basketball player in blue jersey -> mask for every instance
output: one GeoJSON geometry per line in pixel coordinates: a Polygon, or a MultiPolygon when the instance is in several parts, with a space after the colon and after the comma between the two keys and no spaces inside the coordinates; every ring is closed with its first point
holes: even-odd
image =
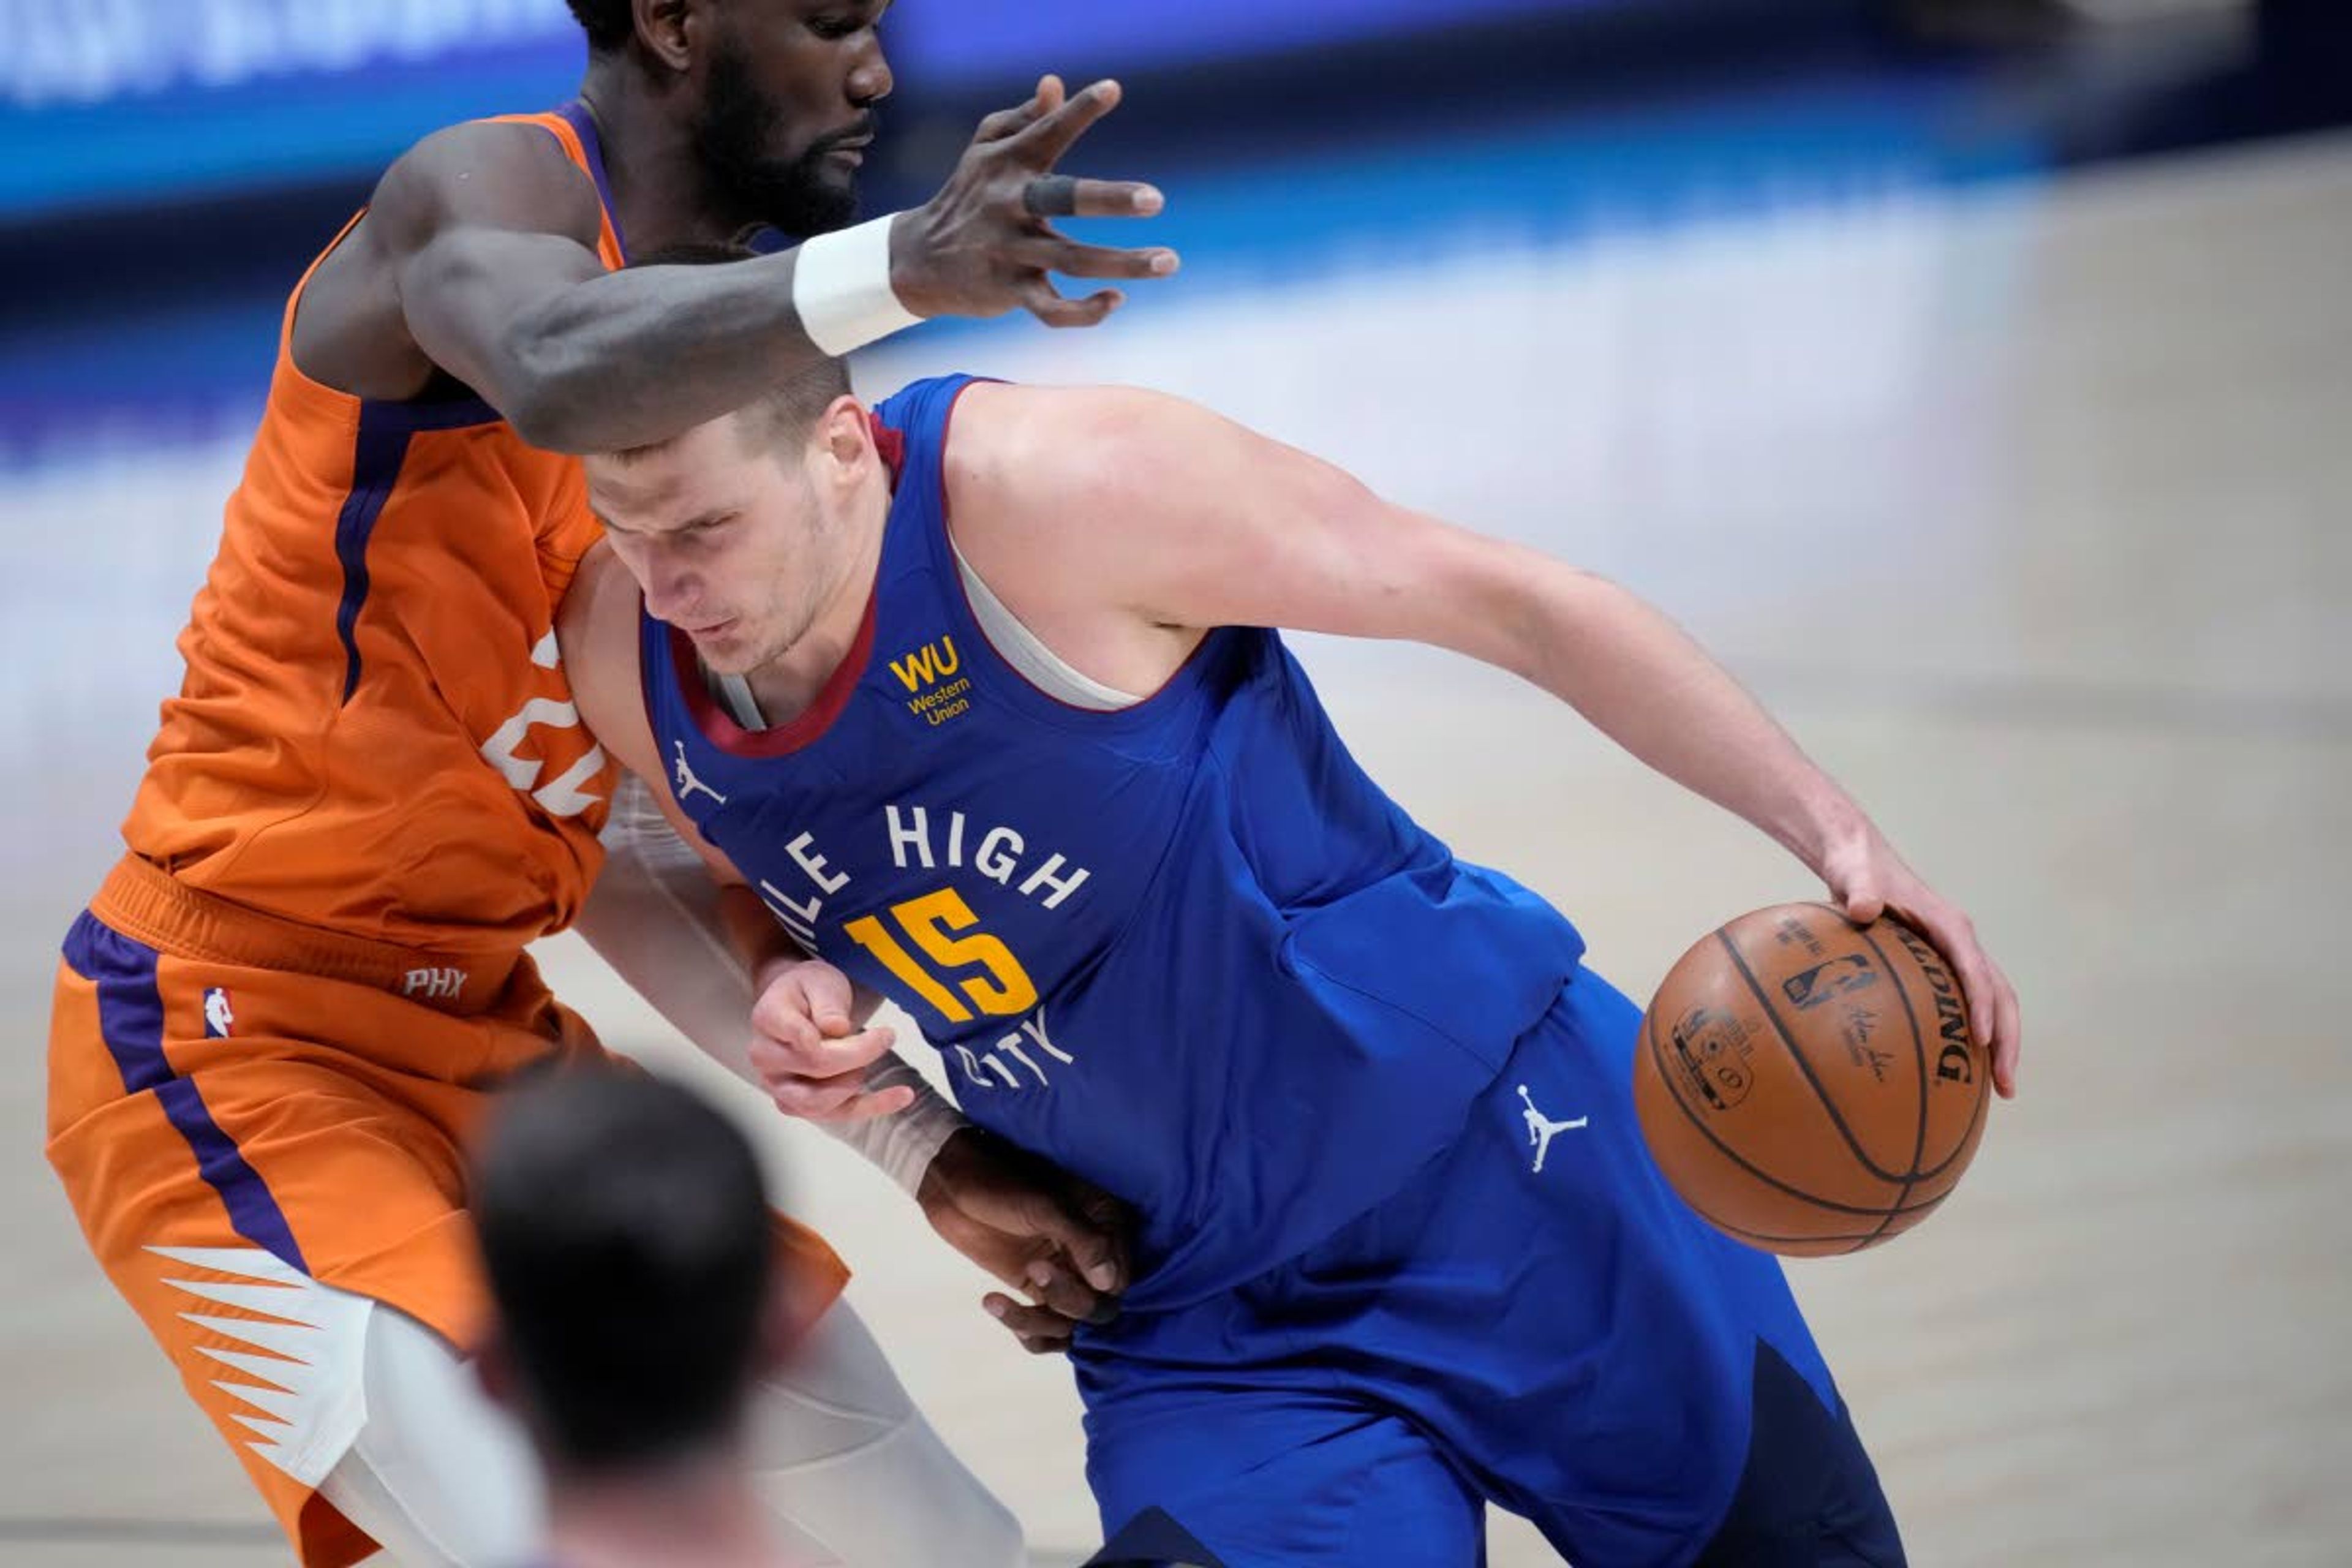
{"type": "MultiPolygon", "coordinates": [[[[1274,626],[1432,642],[1518,673],[1552,692],[1657,771],[1733,811],[1796,853],[1857,921],[1894,908],[1925,929],[1962,975],[2005,1096],[2016,1087],[2017,1001],[1959,912],[1916,877],[1854,803],[1690,639],[1632,594],[1555,561],[1384,502],[1341,471],[1181,402],[1138,390],[1039,390],[951,377],[913,384],[867,414],[838,372],[815,374],[668,444],[587,460],[609,544],[585,565],[559,624],[583,718],[627,768],[660,783],[680,833],[705,849],[762,976],[763,1068],[783,1104],[820,1116],[862,1107],[880,1032],[856,1033],[866,991],[899,1003],[943,1054],[971,1119],[1133,1203],[1141,1216],[1123,1313],[1079,1330],[1072,1352],[1087,1411],[1088,1475],[1108,1531],[1144,1520],[1230,1567],[1476,1563],[1484,1500],[1530,1517],[1579,1568],[1693,1564],[1899,1564],[1903,1551],[1878,1482],[1774,1259],[1724,1239],[1678,1203],[1646,1158],[1630,1097],[1638,1009],[1586,967],[1570,921],[1507,877],[1458,861],[1357,769],[1274,626]]],[[[1034,1309],[1000,1296],[991,1309],[1024,1333],[1034,1309]]]]}

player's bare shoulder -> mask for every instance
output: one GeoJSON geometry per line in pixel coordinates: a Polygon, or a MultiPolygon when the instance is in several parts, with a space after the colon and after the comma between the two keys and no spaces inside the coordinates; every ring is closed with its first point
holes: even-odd
{"type": "Polygon", "coordinates": [[[469,227],[551,234],[574,242],[590,259],[601,236],[601,205],[593,181],[544,128],[523,122],[474,121],[446,128],[420,141],[389,167],[352,230],[320,264],[306,288],[296,317],[292,347],[297,363],[310,378],[358,396],[400,401],[428,391],[436,368],[409,329],[402,295],[404,265],[446,234],[469,227]]]}
{"type": "Polygon", "coordinates": [[[1086,392],[976,380],[959,392],[941,452],[941,478],[956,547],[969,564],[1017,610],[1043,611],[1055,596],[1050,586],[1067,575],[1057,567],[1075,564],[1091,549],[1090,532],[1080,524],[1093,484],[1094,454],[1083,447],[1088,418],[1086,392]]]}
{"type": "Polygon", "coordinates": [[[951,505],[959,546],[987,551],[1008,536],[1020,538],[1024,548],[1045,548],[1066,531],[1077,545],[1117,530],[1116,513],[1138,486],[1134,464],[1156,460],[1151,442],[1139,438],[1167,408],[1185,405],[1160,395],[1117,386],[1050,387],[975,381],[960,395],[943,453],[943,479],[951,505]]]}
{"type": "Polygon", "coordinates": [[[1159,394],[1116,386],[1048,388],[975,384],[961,395],[943,458],[955,544],[965,563],[1024,626],[1067,664],[1118,691],[1155,691],[1190,658],[1208,624],[1165,613],[1163,584],[1177,574],[1188,532],[1183,521],[1196,480],[1187,470],[1190,422],[1206,416],[1192,404],[1159,394]]]}
{"type": "Polygon", "coordinates": [[[626,770],[646,777],[659,777],[662,770],[642,699],[638,637],[642,602],[639,587],[607,544],[599,542],[583,559],[557,614],[556,629],[560,656],[583,723],[626,770]]]}
{"type": "Polygon", "coordinates": [[[1182,405],[1180,400],[1140,389],[1112,385],[1046,386],[974,380],[958,396],[944,453],[948,483],[960,497],[966,487],[977,499],[1008,489],[1024,493],[1114,467],[1131,437],[1158,410],[1182,405]]]}
{"type": "Polygon", "coordinates": [[[391,165],[379,184],[369,211],[383,243],[395,249],[415,249],[451,225],[478,226],[563,236],[593,249],[600,237],[601,204],[592,177],[570,158],[554,136],[541,125],[520,121],[476,121],[448,127],[424,138],[391,165]]]}
{"type": "Polygon", "coordinates": [[[1172,395],[1126,386],[1043,387],[977,383],[959,401],[942,460],[958,545],[993,586],[991,566],[1019,574],[1024,560],[1061,562],[1066,578],[1089,582],[1112,594],[1133,588],[1150,558],[1216,488],[1247,482],[1223,445],[1234,426],[1204,408],[1172,395]]]}

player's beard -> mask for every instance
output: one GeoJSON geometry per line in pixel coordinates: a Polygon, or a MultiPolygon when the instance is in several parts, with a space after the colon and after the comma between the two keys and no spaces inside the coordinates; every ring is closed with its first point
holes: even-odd
{"type": "Polygon", "coordinates": [[[771,156],[773,126],[783,117],[755,83],[740,47],[722,47],[710,62],[704,109],[693,130],[697,153],[722,203],[746,222],[768,225],[796,239],[841,228],[856,217],[858,195],[854,176],[827,160],[826,153],[841,142],[872,134],[874,117],[869,110],[857,126],[819,140],[791,159],[771,156]]]}
{"type": "Polygon", "coordinates": [[[787,658],[809,634],[823,606],[810,599],[796,603],[772,607],[765,616],[756,620],[749,619],[736,628],[732,647],[723,650],[698,649],[706,667],[719,673],[751,678],[787,658]]]}
{"type": "Polygon", "coordinates": [[[801,548],[787,560],[771,560],[759,570],[772,587],[763,604],[741,616],[723,666],[704,653],[706,665],[719,672],[750,677],[785,658],[810,636],[830,609],[850,596],[862,608],[870,594],[847,583],[854,563],[843,554],[850,546],[838,521],[826,515],[818,499],[815,485],[804,468],[798,468],[793,478],[800,491],[792,509],[796,527],[805,531],[801,548]]]}

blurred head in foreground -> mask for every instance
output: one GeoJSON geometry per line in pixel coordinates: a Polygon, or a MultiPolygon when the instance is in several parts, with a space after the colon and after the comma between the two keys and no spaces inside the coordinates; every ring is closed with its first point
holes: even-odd
{"type": "Polygon", "coordinates": [[[715,1531],[761,1531],[764,1515],[752,1499],[740,1452],[750,1391],[788,1348],[771,1215],[758,1163],[744,1136],[718,1111],[688,1090],[639,1072],[571,1071],[526,1081],[502,1100],[476,1151],[472,1204],[498,1319],[478,1361],[484,1385],[528,1430],[548,1479],[551,1542],[562,1559],[619,1561],[580,1537],[629,1535],[627,1513],[691,1514],[715,1531]]]}

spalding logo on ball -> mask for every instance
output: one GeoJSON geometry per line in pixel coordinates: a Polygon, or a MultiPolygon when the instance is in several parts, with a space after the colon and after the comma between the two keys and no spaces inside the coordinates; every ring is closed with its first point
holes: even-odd
{"type": "Polygon", "coordinates": [[[1900,1234],[1926,1219],[1954,1190],[1982,1139],[1991,1085],[1987,1051],[1974,1037],[1960,989],[1943,957],[1914,930],[1891,916],[1859,929],[1826,904],[1790,904],[1755,911],[1720,927],[1678,960],[1653,998],[1635,1059],[1634,1097],[1645,1138],[1658,1164],[1685,1201],[1718,1228],[1748,1244],[1780,1254],[1808,1256],[1856,1251],[1900,1234]]]}

